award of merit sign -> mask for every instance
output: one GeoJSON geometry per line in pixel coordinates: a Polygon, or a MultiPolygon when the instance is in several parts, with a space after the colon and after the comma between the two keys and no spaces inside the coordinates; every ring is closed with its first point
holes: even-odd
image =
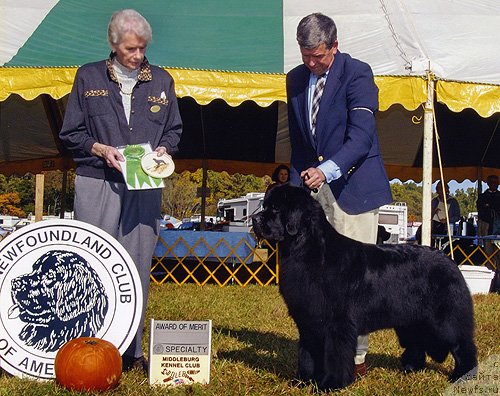
{"type": "Polygon", "coordinates": [[[201,321],[159,321],[152,319],[149,356],[150,365],[149,376],[150,385],[163,385],[172,386],[196,383],[208,384],[210,379],[211,333],[212,324],[211,320],[201,321]]]}

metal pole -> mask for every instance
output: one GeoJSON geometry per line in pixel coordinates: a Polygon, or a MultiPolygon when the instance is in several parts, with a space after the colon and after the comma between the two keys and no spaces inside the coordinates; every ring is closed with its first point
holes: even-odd
{"type": "Polygon", "coordinates": [[[432,153],[433,147],[434,103],[434,93],[435,83],[431,76],[430,72],[428,72],[427,96],[427,100],[425,104],[423,140],[423,180],[422,184],[423,188],[422,207],[422,245],[430,246],[431,242],[431,219],[432,179],[432,153]]]}

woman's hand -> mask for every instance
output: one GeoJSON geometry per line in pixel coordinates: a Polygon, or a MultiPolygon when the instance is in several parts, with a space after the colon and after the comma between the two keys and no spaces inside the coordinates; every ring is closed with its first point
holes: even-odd
{"type": "Polygon", "coordinates": [[[167,151],[165,147],[163,146],[158,146],[155,150],[155,151],[157,154],[157,156],[161,156],[168,153],[167,152],[167,151]]]}
{"type": "Polygon", "coordinates": [[[122,154],[115,147],[106,145],[96,142],[92,147],[91,153],[104,159],[109,167],[115,168],[121,172],[120,162],[124,162],[125,160],[122,154]]]}

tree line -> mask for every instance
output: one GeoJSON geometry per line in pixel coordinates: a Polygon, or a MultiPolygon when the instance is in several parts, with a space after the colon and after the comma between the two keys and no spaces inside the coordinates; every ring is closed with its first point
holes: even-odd
{"type": "MultiPolygon", "coordinates": [[[[162,199],[162,214],[168,214],[179,219],[190,217],[201,213],[201,200],[199,192],[202,182],[202,169],[193,173],[189,172],[175,173],[165,180],[162,199]]],[[[264,192],[272,181],[270,176],[259,177],[252,175],[235,174],[231,175],[226,172],[217,172],[208,170],[207,190],[205,215],[216,216],[217,202],[221,199],[230,199],[243,196],[250,192],[264,192]]],[[[34,213],[35,193],[35,176],[28,174],[21,177],[17,176],[6,177],[0,173],[0,214],[24,217],[34,213]]],[[[72,212],[74,195],[74,181],[75,175],[73,171],[68,172],[67,192],[63,206],[62,182],[63,174],[59,171],[45,172],[44,185],[44,215],[59,215],[62,207],[72,212]]],[[[422,201],[422,187],[413,182],[392,182],[391,188],[395,202],[406,202],[408,209],[408,221],[421,221],[422,201]]],[[[466,216],[471,212],[476,211],[477,192],[475,188],[467,188],[466,190],[458,189],[453,195],[459,203],[462,215],[466,216]]]]}

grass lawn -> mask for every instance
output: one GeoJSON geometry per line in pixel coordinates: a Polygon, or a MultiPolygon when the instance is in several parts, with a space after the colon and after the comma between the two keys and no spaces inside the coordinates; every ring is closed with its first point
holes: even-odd
{"type": "MultiPolygon", "coordinates": [[[[296,368],[298,334],[276,286],[229,287],[163,284],[151,286],[147,317],[148,326],[150,317],[160,320],[198,320],[213,319],[211,384],[170,388],[159,387],[151,388],[145,375],[137,371],[125,373],[116,389],[108,391],[107,395],[286,395],[311,395],[315,391],[311,385],[299,387],[292,381],[296,368]]],[[[368,375],[347,388],[333,393],[340,395],[427,395],[472,393],[499,394],[500,350],[499,338],[500,330],[500,295],[474,295],[476,322],[476,336],[480,365],[479,372],[486,381],[479,390],[474,384],[450,385],[446,380],[454,364],[450,356],[442,365],[428,361],[428,368],[422,372],[406,375],[399,372],[399,356],[402,351],[392,330],[379,331],[370,336],[370,349],[367,357],[368,375]],[[496,371],[492,375],[488,370],[493,366],[496,371]]],[[[45,382],[18,379],[2,374],[0,378],[0,396],[27,395],[77,395],[81,393],[67,391],[57,386],[53,381],[45,382]]],[[[146,352],[149,339],[149,327],[147,327],[143,345],[146,352]]]]}

